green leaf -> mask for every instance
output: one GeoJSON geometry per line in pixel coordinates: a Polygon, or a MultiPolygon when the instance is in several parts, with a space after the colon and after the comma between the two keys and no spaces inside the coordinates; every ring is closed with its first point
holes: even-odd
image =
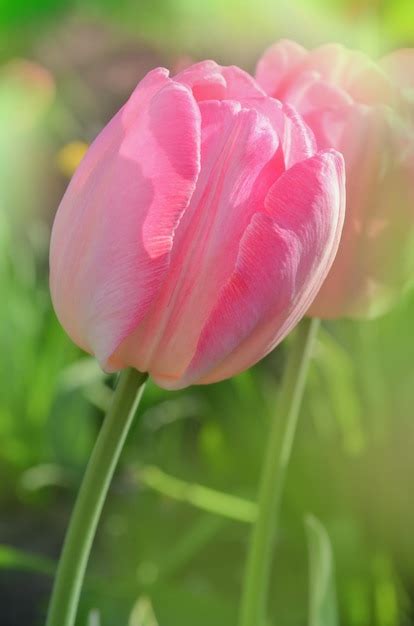
{"type": "Polygon", "coordinates": [[[334,577],[334,568],[333,555],[330,540],[325,528],[318,519],[311,515],[307,515],[305,519],[305,524],[307,532],[309,556],[309,613],[308,626],[339,626],[334,577]]]}
{"type": "Polygon", "coordinates": [[[44,557],[28,553],[0,543],[0,569],[13,570],[34,571],[53,576],[55,571],[55,563],[51,560],[44,557]]]}
{"type": "Polygon", "coordinates": [[[173,499],[187,503],[202,510],[237,521],[248,523],[254,523],[257,513],[257,507],[255,503],[248,500],[212,489],[199,484],[186,482],[171,476],[154,466],[146,466],[138,471],[138,479],[141,483],[154,490],[173,499]]]}

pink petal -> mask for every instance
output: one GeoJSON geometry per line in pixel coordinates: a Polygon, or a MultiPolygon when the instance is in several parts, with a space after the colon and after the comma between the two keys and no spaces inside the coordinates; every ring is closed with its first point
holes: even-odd
{"type": "Polygon", "coordinates": [[[333,151],[328,151],[296,164],[279,178],[270,190],[266,199],[266,211],[253,216],[241,242],[234,271],[219,293],[215,307],[208,317],[198,343],[195,355],[179,385],[184,386],[193,382],[213,382],[241,371],[267,354],[282,340],[304,314],[324,280],[337,251],[344,217],[345,202],[343,164],[341,155],[333,151]]]}
{"type": "Polygon", "coordinates": [[[250,75],[234,65],[225,67],[220,66],[213,61],[209,60],[192,65],[190,68],[184,70],[175,76],[175,80],[180,82],[190,87],[196,100],[200,102],[204,100],[213,100],[234,99],[240,101],[247,98],[263,97],[264,92],[250,75]]]}
{"type": "Polygon", "coordinates": [[[387,55],[380,60],[380,64],[381,66],[395,84],[402,88],[414,88],[414,48],[406,48],[397,50],[387,55]]]}
{"type": "Polygon", "coordinates": [[[217,298],[217,293],[233,271],[241,238],[254,213],[263,209],[266,195],[270,187],[283,171],[274,159],[278,149],[278,139],[269,120],[255,110],[242,108],[239,103],[232,101],[210,101],[200,103],[202,118],[202,167],[195,192],[190,205],[177,230],[172,253],[171,267],[165,284],[147,317],[133,336],[128,338],[119,353],[120,359],[140,369],[148,369],[156,381],[163,386],[176,385],[194,353],[201,329],[217,298]]]}
{"type": "Polygon", "coordinates": [[[302,72],[307,70],[318,72],[322,80],[341,89],[350,95],[354,101],[364,104],[390,104],[393,99],[393,93],[390,82],[380,67],[366,55],[359,51],[350,50],[339,44],[325,44],[309,52],[308,56],[300,68],[302,72]]]}
{"type": "Polygon", "coordinates": [[[268,118],[280,139],[280,159],[283,169],[288,168],[297,162],[313,156],[317,150],[314,134],[310,128],[304,121],[303,117],[293,107],[288,104],[280,102],[273,98],[252,98],[245,101],[249,106],[268,118]]]}
{"type": "Polygon", "coordinates": [[[256,70],[256,78],[258,82],[267,94],[275,97],[282,98],[285,87],[286,88],[291,76],[291,73],[295,68],[305,57],[307,53],[306,49],[292,41],[282,39],[267,49],[259,61],[256,70]]]}
{"type": "Polygon", "coordinates": [[[314,134],[306,124],[303,119],[294,108],[286,104],[283,105],[284,121],[284,127],[281,135],[285,166],[287,169],[296,163],[304,160],[312,156],[316,153],[316,144],[314,134]]]}
{"type": "Polygon", "coordinates": [[[368,105],[377,105],[382,104],[391,106],[395,103],[396,93],[392,82],[383,69],[371,60],[365,57],[360,66],[356,68],[354,75],[350,79],[347,86],[348,92],[356,102],[368,105]]]}
{"type": "Polygon", "coordinates": [[[188,89],[168,79],[165,70],[155,70],[140,83],[128,102],[95,140],[72,180],[58,210],[53,229],[51,245],[51,290],[55,307],[62,324],[76,342],[95,355],[106,368],[113,367],[108,361],[116,348],[144,317],[165,279],[169,265],[175,230],[191,198],[199,172],[200,146],[200,117],[198,107],[188,89]]]}
{"type": "Polygon", "coordinates": [[[313,71],[318,73],[322,79],[330,83],[341,87],[346,88],[347,78],[354,65],[354,52],[346,49],[343,45],[334,43],[328,43],[320,46],[310,51],[304,60],[300,67],[300,71],[313,71]]]}
{"type": "Polygon", "coordinates": [[[393,124],[393,119],[387,107],[367,107],[363,105],[354,105],[342,120],[343,132],[340,143],[346,164],[347,186],[347,207],[346,218],[338,254],[326,279],[310,309],[310,314],[326,318],[347,317],[367,317],[377,315],[386,310],[406,282],[413,269],[407,261],[410,257],[409,248],[413,249],[411,236],[413,224],[414,187],[412,183],[414,159],[412,154],[405,154],[398,146],[396,129],[393,124]]]}
{"type": "Polygon", "coordinates": [[[347,106],[353,103],[352,98],[344,91],[339,87],[333,85],[322,79],[318,73],[314,71],[306,71],[299,74],[296,80],[286,92],[286,101],[289,102],[304,116],[315,111],[333,110],[339,107],[347,106]]]}

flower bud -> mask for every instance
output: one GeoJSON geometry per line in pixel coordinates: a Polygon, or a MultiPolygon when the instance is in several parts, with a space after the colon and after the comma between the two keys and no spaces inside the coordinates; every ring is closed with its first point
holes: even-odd
{"type": "Polygon", "coordinates": [[[130,366],[149,373],[164,388],[181,388],[194,383],[207,383],[224,379],[252,365],[275,347],[306,312],[328,271],[337,250],[344,216],[343,158],[333,150],[316,151],[313,135],[294,111],[267,96],[251,77],[236,67],[221,67],[209,60],[195,65],[170,78],[166,69],[155,69],[142,80],[130,98],[92,144],[71,181],[57,213],[52,234],[50,257],[52,299],[59,319],[71,338],[85,350],[95,355],[104,369],[110,372],[130,366]]]}

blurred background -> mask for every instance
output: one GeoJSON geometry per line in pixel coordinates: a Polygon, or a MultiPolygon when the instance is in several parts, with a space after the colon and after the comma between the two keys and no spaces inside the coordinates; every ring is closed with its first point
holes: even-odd
{"type": "MultiPolygon", "coordinates": [[[[308,47],[335,39],[376,56],[396,47],[414,45],[414,3],[410,0],[245,0],[85,0],[73,3],[56,0],[0,0],[0,418],[0,622],[2,626],[42,626],[55,565],[80,481],[114,384],[91,359],[74,347],[56,322],[48,294],[48,242],[52,218],[69,179],[86,148],[148,70],[161,64],[175,71],[205,57],[252,70],[264,47],[280,37],[292,37],[308,47]]],[[[253,505],[269,419],[276,406],[279,382],[288,345],[283,344],[263,362],[244,374],[220,384],[167,393],[149,384],[107,501],[92,554],[77,624],[84,626],[234,626],[253,505]],[[228,501],[215,492],[230,493],[238,499],[228,501]]],[[[287,486],[271,588],[271,624],[301,626],[308,623],[310,553],[304,521],[306,514],[314,514],[326,528],[332,547],[339,620],[343,626],[408,626],[414,624],[414,500],[412,493],[414,470],[414,293],[409,293],[391,313],[371,323],[341,322],[325,324],[319,336],[309,378],[287,486]]]]}

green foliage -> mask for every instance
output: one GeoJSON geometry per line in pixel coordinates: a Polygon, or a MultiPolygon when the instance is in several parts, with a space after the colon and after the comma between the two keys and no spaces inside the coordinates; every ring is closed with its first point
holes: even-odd
{"type": "Polygon", "coordinates": [[[334,563],[331,545],[328,534],[322,524],[313,515],[308,515],[305,519],[306,528],[308,536],[309,556],[309,618],[308,622],[309,626],[338,626],[338,620],[334,579],[334,563]]]}
{"type": "Polygon", "coordinates": [[[55,565],[53,561],[40,556],[29,554],[5,545],[0,545],[0,569],[11,570],[21,570],[38,572],[49,576],[53,576],[55,569],[55,565]]]}

